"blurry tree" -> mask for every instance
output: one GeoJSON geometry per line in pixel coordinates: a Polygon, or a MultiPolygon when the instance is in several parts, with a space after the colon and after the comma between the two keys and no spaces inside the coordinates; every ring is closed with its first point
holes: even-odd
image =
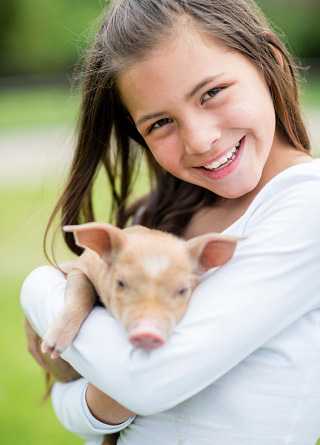
{"type": "Polygon", "coordinates": [[[293,53],[300,57],[317,59],[320,64],[320,0],[256,0],[271,21],[275,29],[284,39],[293,53]]]}
{"type": "Polygon", "coordinates": [[[14,1],[9,2],[5,0],[1,6],[0,23],[0,51],[1,55],[0,62],[0,70],[4,72],[6,62],[9,58],[10,44],[9,39],[10,41],[10,34],[15,26],[16,20],[16,14],[17,10],[16,5],[14,1]]]}
{"type": "Polygon", "coordinates": [[[78,0],[74,1],[64,0],[2,0],[1,11],[1,22],[6,21],[5,31],[0,33],[6,48],[2,53],[0,69],[2,75],[7,75],[23,73],[43,73],[62,72],[69,69],[78,59],[82,49],[87,43],[92,28],[96,23],[105,3],[100,0],[78,0]]]}
{"type": "MultiPolygon", "coordinates": [[[[1,0],[0,21],[0,76],[7,76],[17,74],[35,74],[62,73],[70,70],[78,60],[83,49],[91,39],[93,33],[99,21],[99,17],[108,0],[1,0]]],[[[282,36],[296,55],[302,58],[311,58],[320,60],[320,0],[256,0],[267,14],[275,28],[282,36]]]]}

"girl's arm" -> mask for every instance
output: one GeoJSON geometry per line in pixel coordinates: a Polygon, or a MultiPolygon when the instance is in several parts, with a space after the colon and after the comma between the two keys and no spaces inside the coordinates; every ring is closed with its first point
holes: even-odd
{"type": "MultiPolygon", "coordinates": [[[[76,381],[68,383],[55,383],[53,387],[51,396],[53,407],[58,418],[66,429],[78,435],[88,441],[98,445],[102,444],[104,437],[120,431],[128,426],[134,419],[134,417],[123,416],[123,420],[120,424],[117,420],[114,425],[105,423],[94,417],[88,408],[86,400],[86,393],[88,385],[85,379],[81,378],[76,381]]],[[[107,403],[105,407],[106,413],[109,406],[107,403]]]]}
{"type": "Polygon", "coordinates": [[[90,445],[100,445],[105,435],[103,445],[116,445],[116,437],[113,433],[118,432],[127,427],[135,419],[135,414],[131,412],[107,395],[92,385],[88,385],[84,379],[79,380],[80,376],[69,364],[60,358],[53,360],[46,354],[43,354],[40,348],[41,339],[34,330],[29,321],[25,319],[25,330],[28,349],[33,357],[43,369],[53,375],[57,382],[52,389],[51,397],[57,416],[66,429],[92,442],[92,436],[95,442],[90,445]]]}
{"type": "Polygon", "coordinates": [[[93,385],[89,384],[87,387],[85,395],[85,401],[88,408],[94,417],[94,418],[111,426],[116,426],[122,423],[129,423],[126,421],[130,420],[130,424],[134,418],[135,414],[124,407],[100,390],[93,385]]]}
{"type": "MultiPolygon", "coordinates": [[[[103,308],[95,308],[84,323],[74,343],[63,355],[82,376],[104,392],[132,411],[144,415],[155,413],[171,408],[194,395],[218,379],[250,354],[297,320],[320,305],[320,231],[320,211],[318,203],[319,178],[296,184],[281,184],[280,191],[275,191],[252,210],[244,232],[231,234],[248,236],[246,240],[241,241],[232,260],[221,268],[210,271],[194,292],[189,310],[166,345],[150,353],[132,348],[118,322],[103,308]]],[[[44,334],[49,324],[62,307],[65,283],[64,277],[55,269],[46,266],[37,269],[26,279],[22,290],[21,301],[25,311],[40,335],[44,334]]]]}

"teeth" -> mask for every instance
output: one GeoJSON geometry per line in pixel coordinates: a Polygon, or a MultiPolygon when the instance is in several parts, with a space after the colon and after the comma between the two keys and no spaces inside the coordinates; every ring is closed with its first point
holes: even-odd
{"type": "Polygon", "coordinates": [[[224,164],[231,160],[234,156],[234,155],[241,144],[240,141],[239,141],[237,145],[230,150],[225,156],[218,161],[215,161],[210,164],[204,166],[204,168],[209,169],[209,170],[216,169],[220,167],[224,164]]]}

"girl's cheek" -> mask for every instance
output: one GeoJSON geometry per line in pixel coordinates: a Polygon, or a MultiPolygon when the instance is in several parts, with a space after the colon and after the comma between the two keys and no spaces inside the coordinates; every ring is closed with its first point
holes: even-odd
{"type": "Polygon", "coordinates": [[[170,135],[170,137],[163,138],[155,143],[149,145],[151,151],[154,157],[158,163],[167,169],[170,168],[174,168],[179,162],[181,154],[181,141],[179,144],[179,138],[175,135],[170,135]]]}
{"type": "Polygon", "coordinates": [[[260,114],[257,108],[251,104],[238,102],[232,105],[226,109],[224,124],[229,126],[231,128],[251,128],[256,121],[260,114]]]}

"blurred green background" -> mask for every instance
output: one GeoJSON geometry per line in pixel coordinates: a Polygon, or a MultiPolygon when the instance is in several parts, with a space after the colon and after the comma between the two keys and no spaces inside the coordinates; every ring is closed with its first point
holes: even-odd
{"type": "MultiPolygon", "coordinates": [[[[41,404],[44,385],[42,372],[26,352],[23,330],[23,319],[19,304],[19,291],[24,277],[36,266],[45,262],[42,250],[42,239],[48,216],[63,185],[72,153],[79,96],[76,89],[71,88],[73,68],[78,64],[85,47],[92,38],[105,2],[94,0],[78,0],[74,2],[63,0],[2,0],[0,18],[0,211],[1,218],[0,243],[1,254],[0,279],[1,319],[2,333],[0,341],[2,358],[0,377],[0,445],[71,445],[83,442],[64,430],[55,418],[49,403],[41,404]]],[[[264,1],[260,0],[260,4],[294,53],[308,69],[303,72],[302,95],[304,113],[313,143],[315,156],[319,154],[320,140],[320,25],[319,0],[264,1]]],[[[106,219],[108,206],[105,190],[108,184],[100,177],[95,188],[95,200],[99,219],[106,219]]],[[[145,175],[140,175],[137,193],[146,187],[145,175]]],[[[61,241],[59,247],[59,260],[66,258],[66,252],[61,241]]]]}

